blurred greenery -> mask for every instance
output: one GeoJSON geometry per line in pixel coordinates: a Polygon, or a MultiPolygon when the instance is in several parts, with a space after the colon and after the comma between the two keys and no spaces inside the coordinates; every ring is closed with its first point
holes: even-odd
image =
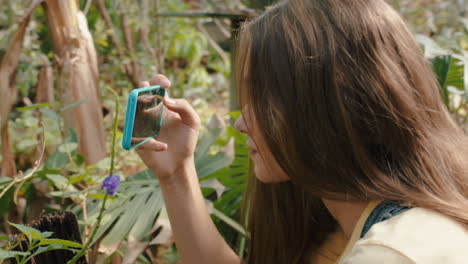
{"type": "MultiPolygon", "coordinates": [[[[202,10],[213,12],[232,12],[249,8],[262,10],[271,4],[271,0],[201,0],[197,1],[167,0],[154,1],[106,0],[105,5],[115,28],[110,29],[94,4],[89,5],[86,16],[98,55],[99,71],[99,85],[104,116],[107,150],[111,149],[111,134],[114,117],[118,114],[120,122],[116,141],[121,142],[124,111],[115,112],[116,103],[107,88],[118,91],[120,105],[125,109],[128,93],[134,88],[131,80],[125,71],[124,65],[135,61],[139,66],[141,79],[148,79],[156,73],[165,73],[174,84],[170,96],[187,98],[197,110],[204,124],[196,151],[196,164],[205,197],[212,208],[213,218],[221,233],[233,248],[242,247],[243,231],[237,222],[240,218],[240,209],[249,162],[244,136],[228,125],[232,117],[240,113],[229,113],[229,81],[231,69],[226,45],[229,41],[230,21],[226,19],[158,17],[153,14],[202,10]],[[122,22],[124,14],[128,19],[128,28],[133,39],[133,54],[125,43],[122,22]],[[123,55],[118,52],[111,36],[113,29],[124,51],[123,55]]],[[[77,151],[79,139],[73,130],[68,133],[63,132],[63,107],[58,104],[36,104],[35,99],[39,70],[49,64],[56,74],[57,59],[53,52],[44,8],[39,5],[26,31],[16,78],[18,97],[10,114],[9,125],[17,169],[21,172],[29,172],[34,165],[38,142],[42,134],[41,121],[45,128],[46,158],[31,178],[17,184],[0,198],[2,206],[0,213],[0,235],[9,233],[10,229],[6,221],[15,215],[18,222],[29,223],[41,214],[69,209],[78,215],[83,237],[89,235],[89,228],[95,223],[103,197],[98,187],[109,171],[110,159],[106,158],[96,164],[86,165],[83,157],[77,151]],[[14,203],[15,191],[19,200],[14,203]]],[[[118,148],[114,171],[124,179],[117,195],[109,200],[106,213],[95,240],[102,253],[101,263],[115,255],[123,255],[132,250],[140,250],[135,263],[176,263],[177,252],[165,230],[169,229],[160,190],[155,176],[147,170],[136,154],[118,148]],[[136,247],[137,243],[144,243],[144,247],[136,247]]],[[[464,130],[468,132],[468,18],[468,0],[388,0],[403,16],[423,48],[426,56],[432,63],[440,84],[442,98],[456,121],[464,130]]],[[[18,1],[0,0],[0,59],[4,54],[21,18],[33,0],[18,1]]],[[[12,181],[8,178],[0,178],[0,192],[12,181]]],[[[88,0],[79,0],[80,10],[86,10],[88,0]]]]}

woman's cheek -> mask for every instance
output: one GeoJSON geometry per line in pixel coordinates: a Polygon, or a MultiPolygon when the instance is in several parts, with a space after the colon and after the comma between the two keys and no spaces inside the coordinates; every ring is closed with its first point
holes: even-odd
{"type": "Polygon", "coordinates": [[[267,167],[263,159],[257,155],[255,155],[252,159],[254,163],[255,168],[254,169],[255,175],[257,179],[264,183],[275,183],[287,181],[290,179],[287,175],[276,162],[268,162],[269,166],[267,167]]]}

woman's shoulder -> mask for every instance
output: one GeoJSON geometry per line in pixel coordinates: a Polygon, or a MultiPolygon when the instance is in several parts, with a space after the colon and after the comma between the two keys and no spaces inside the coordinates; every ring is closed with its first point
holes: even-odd
{"type": "Polygon", "coordinates": [[[342,263],[347,264],[358,263],[362,264],[369,263],[375,263],[376,257],[380,260],[384,259],[390,263],[420,263],[429,264],[436,263],[459,264],[464,264],[468,263],[468,230],[465,226],[449,217],[432,210],[423,208],[412,208],[388,220],[375,224],[364,237],[357,242],[349,254],[343,259],[342,263]]]}

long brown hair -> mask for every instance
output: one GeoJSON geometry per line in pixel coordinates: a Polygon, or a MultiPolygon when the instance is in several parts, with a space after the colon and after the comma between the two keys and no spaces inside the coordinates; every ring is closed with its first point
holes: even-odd
{"type": "Polygon", "coordinates": [[[245,24],[241,30],[237,66],[241,105],[247,104],[255,117],[260,131],[275,159],[290,178],[290,182],[275,184],[265,184],[251,178],[248,205],[248,228],[251,234],[247,263],[307,263],[308,250],[318,246],[324,238],[324,232],[331,231],[336,224],[319,199],[345,199],[349,197],[362,201],[377,200],[399,200],[409,202],[419,207],[429,208],[455,219],[468,227],[468,141],[461,129],[456,126],[442,102],[435,77],[416,42],[397,12],[382,0],[291,0],[280,2],[259,17],[245,24]]]}

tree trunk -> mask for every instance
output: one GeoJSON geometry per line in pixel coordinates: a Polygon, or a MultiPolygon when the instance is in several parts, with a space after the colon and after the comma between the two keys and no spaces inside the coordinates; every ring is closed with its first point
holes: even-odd
{"type": "Polygon", "coordinates": [[[41,68],[41,69],[38,76],[38,82],[36,88],[36,97],[35,102],[38,103],[46,103],[53,104],[54,102],[53,78],[52,68],[50,65],[46,65],[41,68]]]}
{"type": "Polygon", "coordinates": [[[78,135],[79,139],[79,150],[85,157],[88,164],[92,164],[97,162],[106,156],[106,151],[104,137],[103,115],[99,98],[98,73],[98,69],[97,58],[92,37],[88,29],[86,18],[78,8],[75,0],[45,0],[44,6],[53,46],[54,53],[58,62],[58,75],[57,79],[58,91],[60,95],[60,100],[63,106],[82,100],[87,100],[86,102],[64,113],[65,126],[67,129],[74,128],[78,135]]]}
{"type": "Polygon", "coordinates": [[[0,130],[2,147],[2,160],[0,170],[0,176],[15,177],[16,170],[10,137],[8,127],[9,114],[16,97],[16,88],[15,79],[24,36],[32,14],[36,7],[41,1],[37,0],[32,3],[25,17],[20,21],[18,29],[11,41],[10,45],[3,57],[2,57],[0,65],[0,93],[2,97],[0,105],[0,130]]]}

